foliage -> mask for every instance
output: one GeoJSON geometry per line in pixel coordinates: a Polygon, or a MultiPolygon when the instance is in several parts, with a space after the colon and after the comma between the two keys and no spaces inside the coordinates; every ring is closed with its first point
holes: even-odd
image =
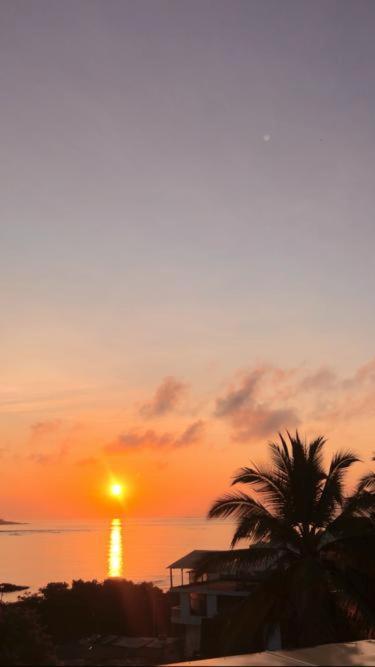
{"type": "Polygon", "coordinates": [[[152,584],[146,582],[138,584],[122,579],[110,579],[101,583],[94,581],[73,581],[71,587],[66,583],[51,583],[41,589],[39,594],[30,596],[26,595],[18,604],[36,611],[51,637],[58,643],[90,636],[96,634],[115,634],[133,636],[150,636],[167,634],[170,626],[170,597],[152,584]]]}
{"type": "MultiPolygon", "coordinates": [[[[223,495],[211,507],[208,518],[231,517],[237,521],[231,547],[244,539],[250,542],[250,548],[234,550],[210,560],[210,567],[245,578],[257,575],[258,583],[254,591],[230,618],[219,619],[222,636],[229,638],[225,649],[234,650],[258,643],[265,629],[280,627],[284,646],[294,647],[373,636],[375,627],[375,569],[373,556],[375,552],[375,475],[372,471],[361,478],[350,495],[345,493],[344,480],[347,472],[359,459],[350,450],[335,453],[327,470],[323,463],[324,437],[319,437],[308,444],[302,442],[298,432],[269,445],[271,465],[244,467],[235,473],[232,485],[243,484],[253,490],[252,496],[243,491],[223,495]]],[[[208,564],[201,562],[200,573],[208,564]]]]}
{"type": "Polygon", "coordinates": [[[56,661],[52,644],[42,628],[35,613],[31,609],[21,608],[16,605],[6,605],[2,604],[0,607],[0,665],[47,665],[56,664],[56,661]]]}

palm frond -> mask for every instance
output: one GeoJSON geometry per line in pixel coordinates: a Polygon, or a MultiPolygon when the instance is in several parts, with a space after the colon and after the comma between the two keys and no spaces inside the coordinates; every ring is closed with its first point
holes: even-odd
{"type": "Polygon", "coordinates": [[[271,466],[253,464],[236,471],[232,484],[248,484],[256,494],[256,499],[242,492],[224,495],[213,504],[209,513],[210,518],[222,517],[235,519],[236,523],[231,546],[233,551],[218,556],[217,567],[237,575],[242,572],[250,576],[255,571],[265,570],[254,591],[227,620],[225,635],[233,641],[235,650],[263,634],[261,629],[276,622],[285,630],[286,640],[297,646],[339,640],[342,635],[355,637],[357,633],[366,632],[375,621],[374,603],[367,588],[375,584],[373,557],[375,550],[375,473],[368,473],[361,478],[350,496],[345,496],[345,477],[348,471],[359,459],[353,451],[340,451],[333,456],[328,469],[323,466],[324,437],[320,436],[309,442],[302,441],[298,431],[293,435],[286,431],[286,435],[279,434],[280,442],[270,443],[271,466]],[[259,543],[247,549],[233,549],[240,540],[259,543]]]}
{"type": "Polygon", "coordinates": [[[320,489],[322,481],[325,477],[322,461],[321,452],[324,445],[324,440],[321,436],[309,444],[303,443],[297,431],[295,436],[288,435],[290,442],[290,447],[292,452],[290,468],[288,472],[288,501],[285,506],[284,518],[295,525],[299,525],[302,532],[307,535],[310,527],[313,522],[313,516],[316,499],[320,489]]]}
{"type": "Polygon", "coordinates": [[[241,492],[230,494],[225,494],[214,502],[208,513],[208,518],[226,518],[233,516],[238,519],[244,518],[254,514],[254,513],[267,517],[271,515],[267,508],[245,493],[241,492]]]}
{"type": "Polygon", "coordinates": [[[335,518],[328,526],[326,530],[322,535],[319,548],[324,548],[333,542],[341,539],[367,537],[372,535],[374,531],[374,523],[372,519],[366,516],[359,516],[343,511],[340,515],[335,518]]]}
{"type": "Polygon", "coordinates": [[[352,452],[348,450],[336,453],[332,459],[323,487],[315,505],[314,520],[317,526],[322,527],[332,521],[337,511],[344,504],[343,482],[343,478],[349,467],[359,461],[358,457],[352,452]]]}
{"type": "Polygon", "coordinates": [[[349,570],[364,574],[368,577],[375,578],[375,564],[373,555],[375,552],[375,531],[371,529],[368,523],[365,519],[359,518],[355,518],[342,536],[334,538],[322,543],[321,550],[321,556],[335,565],[336,569],[346,572],[349,570]]]}
{"type": "Polygon", "coordinates": [[[253,468],[243,467],[235,473],[232,483],[232,485],[240,483],[252,485],[257,493],[260,493],[263,497],[265,502],[270,505],[270,509],[275,512],[280,512],[287,499],[287,494],[286,477],[282,477],[279,473],[275,473],[269,468],[258,466],[254,466],[253,468]]]}
{"type": "Polygon", "coordinates": [[[273,515],[266,516],[258,512],[254,512],[253,516],[245,517],[238,521],[236,529],[232,538],[231,545],[232,549],[240,540],[246,539],[251,542],[264,541],[268,541],[274,544],[278,544],[280,548],[293,545],[295,549],[299,550],[299,537],[293,527],[279,519],[272,516],[273,515]]]}
{"type": "Polygon", "coordinates": [[[375,493],[375,474],[373,471],[362,476],[359,481],[354,492],[354,495],[362,492],[367,491],[371,493],[375,493]]]}
{"type": "Polygon", "coordinates": [[[296,558],[295,554],[288,549],[282,550],[270,546],[266,543],[252,546],[245,549],[235,549],[225,552],[220,552],[203,556],[195,568],[196,579],[206,572],[212,573],[216,572],[227,575],[234,575],[239,578],[242,576],[247,579],[261,570],[267,571],[270,566],[276,567],[282,559],[284,562],[287,553],[291,561],[296,558]]]}
{"type": "Polygon", "coordinates": [[[211,508],[208,515],[209,518],[227,518],[231,516],[237,520],[237,527],[232,540],[232,548],[241,539],[246,538],[251,541],[262,541],[267,539],[285,543],[290,542],[296,542],[297,538],[295,534],[292,526],[273,514],[261,503],[242,492],[238,492],[233,494],[227,494],[218,499],[211,508]]]}
{"type": "Polygon", "coordinates": [[[330,571],[329,576],[331,583],[332,596],[336,604],[341,611],[348,625],[355,633],[357,637],[365,638],[370,636],[375,627],[375,608],[371,585],[369,590],[369,581],[368,577],[359,576],[354,571],[346,569],[344,573],[338,569],[334,569],[330,571]]]}

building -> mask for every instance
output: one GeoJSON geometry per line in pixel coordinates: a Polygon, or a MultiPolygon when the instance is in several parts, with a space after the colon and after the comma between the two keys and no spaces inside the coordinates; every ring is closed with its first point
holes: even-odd
{"type": "Polygon", "coordinates": [[[172,623],[184,626],[184,648],[186,659],[199,654],[201,646],[201,639],[202,621],[207,618],[211,618],[222,612],[228,612],[236,604],[251,593],[257,581],[257,572],[251,577],[242,578],[223,572],[219,572],[214,566],[210,567],[210,561],[214,561],[214,556],[225,555],[227,551],[194,550],[168,566],[170,571],[170,592],[177,594],[179,601],[178,605],[172,608],[172,623]],[[204,573],[197,577],[197,567],[204,561],[204,573]]]}

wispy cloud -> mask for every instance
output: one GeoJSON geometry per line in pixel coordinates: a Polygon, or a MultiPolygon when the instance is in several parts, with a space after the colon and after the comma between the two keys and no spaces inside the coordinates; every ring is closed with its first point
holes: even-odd
{"type": "Polygon", "coordinates": [[[141,406],[140,410],[140,414],[144,417],[148,418],[162,416],[176,409],[186,391],[187,385],[172,376],[169,376],[165,378],[157,389],[152,399],[141,406]]]}
{"type": "Polygon", "coordinates": [[[33,449],[26,457],[29,461],[45,465],[49,463],[55,463],[67,457],[71,449],[75,446],[77,433],[81,430],[82,424],[78,422],[56,419],[49,419],[36,422],[30,425],[30,437],[28,445],[33,449]]]}
{"type": "Polygon", "coordinates": [[[105,451],[109,454],[122,454],[128,451],[138,451],[144,449],[171,449],[185,447],[189,446],[198,442],[202,439],[204,432],[204,422],[200,420],[189,425],[179,434],[168,432],[157,433],[154,429],[149,429],[142,431],[131,430],[120,434],[116,440],[105,447],[105,451]]]}
{"type": "Polygon", "coordinates": [[[28,391],[22,387],[16,388],[6,391],[0,389],[0,413],[11,414],[35,413],[47,409],[50,411],[57,408],[62,409],[72,408],[75,406],[81,406],[91,401],[96,389],[95,387],[73,387],[54,391],[34,392],[28,391]]]}
{"type": "Polygon", "coordinates": [[[188,426],[178,439],[176,440],[175,445],[181,447],[188,446],[195,443],[200,441],[204,435],[205,427],[205,423],[201,420],[197,420],[188,426]]]}
{"type": "Polygon", "coordinates": [[[219,397],[216,401],[215,417],[230,417],[240,412],[254,400],[254,395],[261,378],[265,376],[266,370],[263,368],[257,368],[248,374],[236,388],[231,388],[223,397],[219,397]]]}
{"type": "Polygon", "coordinates": [[[86,467],[94,466],[98,464],[98,459],[95,457],[88,457],[77,460],[76,463],[77,466],[86,467]]]}
{"type": "Polygon", "coordinates": [[[305,375],[297,386],[297,390],[308,391],[325,391],[337,388],[338,380],[336,373],[332,369],[325,367],[321,367],[315,371],[305,375]]]}
{"type": "Polygon", "coordinates": [[[35,423],[30,426],[31,430],[32,436],[37,438],[41,437],[48,436],[55,433],[60,430],[62,424],[61,420],[56,419],[54,420],[50,420],[40,421],[35,423]]]}
{"type": "Polygon", "coordinates": [[[54,459],[54,457],[48,454],[38,453],[33,453],[29,455],[28,460],[39,465],[46,465],[52,463],[54,459]]]}
{"type": "Polygon", "coordinates": [[[231,426],[233,439],[244,442],[273,435],[276,431],[286,428],[293,428],[301,424],[321,425],[323,429],[350,420],[375,417],[375,360],[370,360],[348,377],[341,377],[331,368],[326,366],[313,370],[302,368],[282,369],[268,365],[259,366],[241,375],[234,384],[230,385],[227,391],[216,399],[214,414],[216,418],[226,421],[231,426]]]}
{"type": "Polygon", "coordinates": [[[173,436],[167,432],[159,434],[151,428],[143,432],[127,431],[119,435],[116,440],[105,447],[106,453],[122,453],[128,450],[136,449],[137,450],[144,448],[160,448],[170,446],[173,442],[173,436]]]}
{"type": "Polygon", "coordinates": [[[280,405],[278,400],[267,399],[260,399],[261,385],[264,379],[270,380],[275,384],[285,381],[286,373],[272,367],[260,366],[247,373],[235,387],[230,387],[224,396],[217,398],[214,416],[228,421],[231,426],[233,439],[241,442],[245,442],[262,437],[266,437],[285,427],[293,427],[298,425],[299,418],[294,408],[280,405]]]}
{"type": "Polygon", "coordinates": [[[46,465],[59,463],[65,459],[69,453],[69,447],[67,443],[62,443],[58,448],[46,453],[47,452],[33,452],[28,455],[27,459],[32,462],[41,465],[46,465]]]}

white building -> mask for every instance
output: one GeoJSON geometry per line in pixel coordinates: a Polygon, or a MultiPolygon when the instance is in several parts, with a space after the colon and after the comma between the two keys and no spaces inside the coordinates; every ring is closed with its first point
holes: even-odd
{"type": "Polygon", "coordinates": [[[210,572],[209,564],[205,568],[206,572],[197,579],[196,572],[198,564],[204,559],[209,563],[210,556],[228,553],[223,551],[194,550],[168,566],[170,571],[170,591],[179,595],[179,604],[172,608],[172,623],[184,625],[184,642],[185,654],[187,658],[192,657],[200,651],[201,643],[201,628],[203,619],[213,617],[219,613],[229,611],[240,599],[249,595],[255,584],[249,578],[245,581],[224,573],[215,571],[210,572]]]}

